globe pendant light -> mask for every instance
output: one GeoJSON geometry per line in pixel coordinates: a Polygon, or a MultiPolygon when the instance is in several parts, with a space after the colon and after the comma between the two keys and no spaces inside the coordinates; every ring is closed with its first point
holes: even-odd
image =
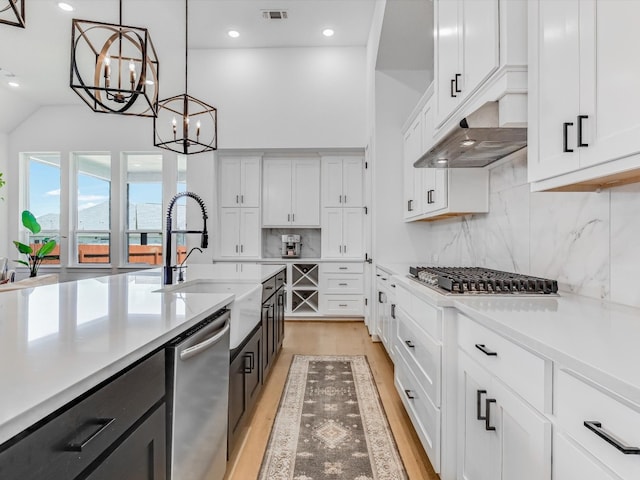
{"type": "Polygon", "coordinates": [[[122,0],[119,0],[119,25],[76,19],[72,20],[72,32],[70,86],[92,110],[97,112],[130,115],[146,117],[155,117],[155,110],[158,97],[159,64],[154,46],[146,28],[126,26],[122,24],[122,0]]]}
{"type": "Polygon", "coordinates": [[[217,109],[200,100],[188,95],[188,0],[185,0],[185,93],[159,101],[156,109],[157,115],[154,119],[154,145],[168,150],[187,155],[217,150],[217,109]]]}
{"type": "Polygon", "coordinates": [[[25,28],[25,0],[4,0],[0,2],[0,23],[6,24],[23,28],[25,28]]]}

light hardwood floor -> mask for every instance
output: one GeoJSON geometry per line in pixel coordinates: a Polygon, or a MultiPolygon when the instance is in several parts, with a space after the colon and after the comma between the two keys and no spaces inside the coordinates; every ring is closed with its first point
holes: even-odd
{"type": "Polygon", "coordinates": [[[437,480],[438,476],[434,472],[406,413],[393,384],[393,366],[381,343],[373,343],[363,322],[345,322],[287,321],[283,347],[269,376],[246,429],[230,456],[227,468],[226,480],[251,480],[257,478],[292,358],[294,354],[322,355],[363,354],[367,356],[384,408],[410,480],[437,480]]]}

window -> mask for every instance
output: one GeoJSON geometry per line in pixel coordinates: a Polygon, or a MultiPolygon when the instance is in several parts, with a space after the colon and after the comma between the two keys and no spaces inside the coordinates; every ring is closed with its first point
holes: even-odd
{"type": "Polygon", "coordinates": [[[76,175],[75,220],[75,230],[74,235],[76,259],[79,264],[104,263],[110,263],[111,213],[111,158],[109,154],[77,154],[73,155],[76,175]]]}
{"type": "MultiPolygon", "coordinates": [[[[31,210],[41,227],[41,231],[37,234],[32,234],[21,226],[20,236],[23,242],[28,242],[36,251],[47,238],[60,237],[60,194],[61,190],[60,157],[59,153],[27,153],[22,155],[25,172],[29,186],[28,190],[23,197],[23,209],[31,210]]],[[[50,264],[60,264],[60,246],[59,245],[42,261],[43,265],[50,264]]]]}
{"type": "Polygon", "coordinates": [[[162,230],[163,226],[162,193],[163,180],[162,171],[163,160],[161,154],[126,154],[126,182],[127,216],[126,241],[127,247],[127,263],[141,263],[155,265],[163,264],[162,249],[162,230]]]}

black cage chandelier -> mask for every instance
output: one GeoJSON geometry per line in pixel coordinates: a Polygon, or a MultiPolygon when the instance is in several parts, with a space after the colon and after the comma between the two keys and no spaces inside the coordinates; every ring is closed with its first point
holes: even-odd
{"type": "Polygon", "coordinates": [[[119,25],[76,19],[72,20],[72,30],[70,86],[92,110],[102,113],[112,113],[155,118],[158,95],[159,65],[156,52],[147,29],[122,25],[122,0],[119,0],[119,25]]]}
{"type": "Polygon", "coordinates": [[[2,0],[0,3],[0,23],[6,24],[23,28],[25,28],[25,0],[2,0]]]}
{"type": "Polygon", "coordinates": [[[185,0],[185,93],[159,101],[156,110],[158,115],[154,119],[154,145],[168,150],[187,155],[217,150],[217,109],[187,94],[188,93],[188,0],[185,0]]]}

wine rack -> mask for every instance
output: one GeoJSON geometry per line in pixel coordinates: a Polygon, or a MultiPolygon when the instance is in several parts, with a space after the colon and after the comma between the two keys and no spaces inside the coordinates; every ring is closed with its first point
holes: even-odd
{"type": "Polygon", "coordinates": [[[319,295],[318,291],[319,277],[319,268],[318,264],[304,263],[297,263],[292,265],[291,292],[291,312],[299,314],[310,313],[317,313],[319,308],[319,295]]]}

